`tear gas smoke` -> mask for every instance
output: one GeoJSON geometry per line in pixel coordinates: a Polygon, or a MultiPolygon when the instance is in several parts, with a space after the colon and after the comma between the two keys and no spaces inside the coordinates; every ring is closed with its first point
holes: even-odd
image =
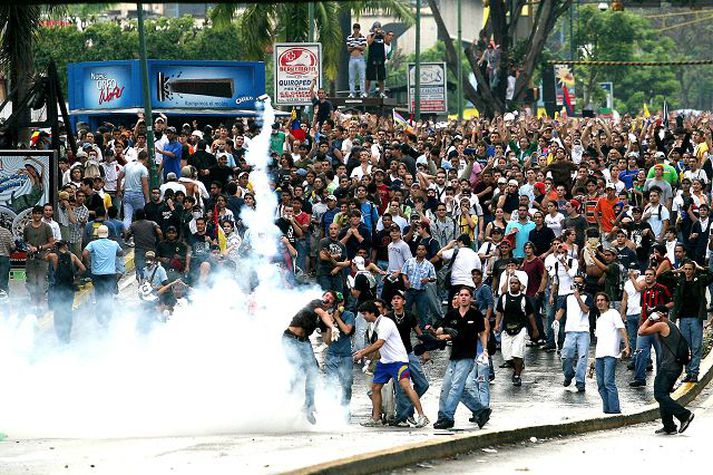
{"type": "MultiPolygon", "coordinates": [[[[263,130],[250,144],[247,160],[255,168],[251,176],[258,208],[241,216],[250,229],[244,243],[252,248],[234,275],[222,273],[212,287],[194,291],[191,305],[177,310],[167,323],[156,325],[148,335],[136,332],[136,322],[142,310],[132,293],[130,302],[116,301],[115,315],[107,328],[98,328],[90,303],[76,311],[72,344],[63,347],[55,343],[51,329],[40,330],[35,317],[15,312],[9,316],[0,314],[0,372],[3,382],[0,398],[0,430],[12,437],[122,437],[188,435],[245,432],[285,432],[310,429],[302,413],[304,386],[297,385],[292,395],[288,389],[291,373],[282,351],[281,334],[298,308],[322,293],[315,288],[287,289],[282,284],[279,269],[272,262],[279,233],[274,223],[277,202],[268,175],[271,125],[275,115],[268,99],[264,104],[263,130]],[[246,283],[256,276],[258,285],[250,292],[246,283]]],[[[344,428],[344,412],[339,406],[337,392],[323,388],[317,392],[318,429],[344,428]]]]}

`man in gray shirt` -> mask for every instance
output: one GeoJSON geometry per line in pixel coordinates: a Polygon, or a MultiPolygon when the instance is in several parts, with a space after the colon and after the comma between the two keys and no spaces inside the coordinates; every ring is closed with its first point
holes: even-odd
{"type": "Polygon", "coordinates": [[[124,227],[126,230],[130,227],[135,210],[144,208],[149,199],[148,172],[146,165],[148,156],[145,150],[141,150],[138,155],[138,161],[127,163],[117,179],[117,194],[123,193],[124,227]]]}
{"type": "Polygon", "coordinates": [[[396,290],[405,290],[404,281],[401,270],[405,262],[412,257],[413,257],[409,246],[402,238],[401,230],[398,225],[392,224],[390,228],[390,233],[391,243],[387,246],[388,258],[388,265],[387,270],[388,274],[384,280],[384,285],[381,298],[388,302],[390,302],[396,290]]]}
{"type": "Polygon", "coordinates": [[[135,267],[137,278],[141,279],[143,270],[146,266],[145,255],[148,251],[156,252],[156,247],[159,240],[163,238],[163,234],[159,226],[155,221],[147,220],[143,207],[135,211],[136,219],[128,228],[127,236],[133,236],[135,249],[134,254],[135,267]]]}

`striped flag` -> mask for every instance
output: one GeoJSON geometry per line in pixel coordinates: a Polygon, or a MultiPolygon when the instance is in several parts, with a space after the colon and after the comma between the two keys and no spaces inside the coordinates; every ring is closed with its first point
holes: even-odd
{"type": "Polygon", "coordinates": [[[394,125],[397,126],[404,128],[404,130],[408,131],[412,130],[409,124],[405,118],[399,114],[396,110],[392,110],[392,114],[394,125]]]}

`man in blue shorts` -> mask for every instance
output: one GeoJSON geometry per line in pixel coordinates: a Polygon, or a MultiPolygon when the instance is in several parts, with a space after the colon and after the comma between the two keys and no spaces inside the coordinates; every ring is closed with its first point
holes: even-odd
{"type": "Polygon", "coordinates": [[[383,318],[373,301],[368,301],[361,304],[358,309],[368,323],[373,323],[372,342],[369,346],[355,353],[353,358],[357,361],[378,350],[380,354],[374,373],[371,391],[372,407],[372,417],[361,425],[367,427],[377,427],[382,425],[381,416],[381,388],[392,378],[398,383],[413,405],[419,415],[415,427],[423,427],[429,424],[429,420],[423,412],[419,397],[410,384],[409,358],[395,322],[388,318],[383,318]]]}

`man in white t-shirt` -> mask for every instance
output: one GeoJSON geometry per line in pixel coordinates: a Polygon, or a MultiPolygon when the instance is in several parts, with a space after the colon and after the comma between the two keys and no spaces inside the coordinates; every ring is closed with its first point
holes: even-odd
{"type": "Polygon", "coordinates": [[[451,271],[450,286],[448,298],[448,302],[451,302],[454,295],[460,288],[464,286],[474,290],[471,274],[472,269],[478,269],[482,270],[481,261],[476,252],[471,249],[471,238],[466,234],[462,234],[456,240],[452,241],[438,251],[437,256],[446,261],[450,261],[444,265],[450,266],[451,271]]]}
{"type": "Polygon", "coordinates": [[[615,379],[617,359],[628,356],[631,351],[624,323],[618,311],[609,308],[611,299],[605,292],[598,292],[595,297],[595,303],[600,313],[596,325],[596,334],[597,340],[595,354],[595,367],[598,389],[603,402],[603,411],[607,414],[616,414],[621,413],[615,379]],[[625,342],[625,349],[621,350],[621,341],[625,342]]]}
{"type": "Polygon", "coordinates": [[[518,270],[518,262],[514,259],[510,259],[506,265],[506,269],[502,271],[497,281],[499,284],[499,290],[495,292],[498,296],[508,292],[509,288],[509,277],[515,275],[520,282],[523,289],[527,289],[529,280],[528,274],[522,270],[518,270]]]}
{"type": "Polygon", "coordinates": [[[557,311],[553,325],[554,330],[559,331],[559,322],[566,312],[564,345],[561,353],[564,377],[564,386],[568,387],[574,378],[577,392],[584,392],[588,353],[590,340],[589,323],[589,312],[593,305],[592,296],[583,292],[585,282],[583,276],[577,275],[574,279],[574,291],[566,297],[565,306],[557,311]],[[577,357],[576,372],[574,362],[576,353],[577,357]]]}
{"type": "MultiPolygon", "coordinates": [[[[640,274],[638,263],[630,263],[629,269],[628,278],[624,284],[622,300],[620,306],[620,314],[622,319],[625,323],[629,339],[629,344],[631,348],[636,348],[636,337],[641,317],[641,293],[636,287],[635,283],[643,287],[645,279],[640,274]]],[[[630,370],[634,366],[632,361],[630,370]]]]}
{"type": "Polygon", "coordinates": [[[557,242],[554,252],[545,258],[544,264],[548,277],[550,283],[548,304],[553,310],[548,313],[548,318],[546,330],[547,343],[544,349],[549,352],[556,350],[555,337],[558,337],[559,346],[562,346],[564,336],[562,332],[558,335],[550,331],[556,312],[565,306],[566,297],[572,293],[573,281],[578,269],[578,260],[568,256],[569,248],[565,243],[557,242]]]}
{"type": "Polygon", "coordinates": [[[393,378],[401,388],[413,405],[419,415],[416,427],[423,427],[429,424],[429,420],[423,412],[419,397],[410,384],[409,357],[395,322],[388,318],[384,318],[373,301],[366,301],[359,306],[358,310],[368,323],[373,323],[372,342],[369,346],[354,353],[354,360],[358,361],[378,350],[380,354],[373,377],[371,392],[372,406],[372,417],[361,425],[367,427],[378,427],[382,425],[381,416],[381,388],[393,378]]]}

